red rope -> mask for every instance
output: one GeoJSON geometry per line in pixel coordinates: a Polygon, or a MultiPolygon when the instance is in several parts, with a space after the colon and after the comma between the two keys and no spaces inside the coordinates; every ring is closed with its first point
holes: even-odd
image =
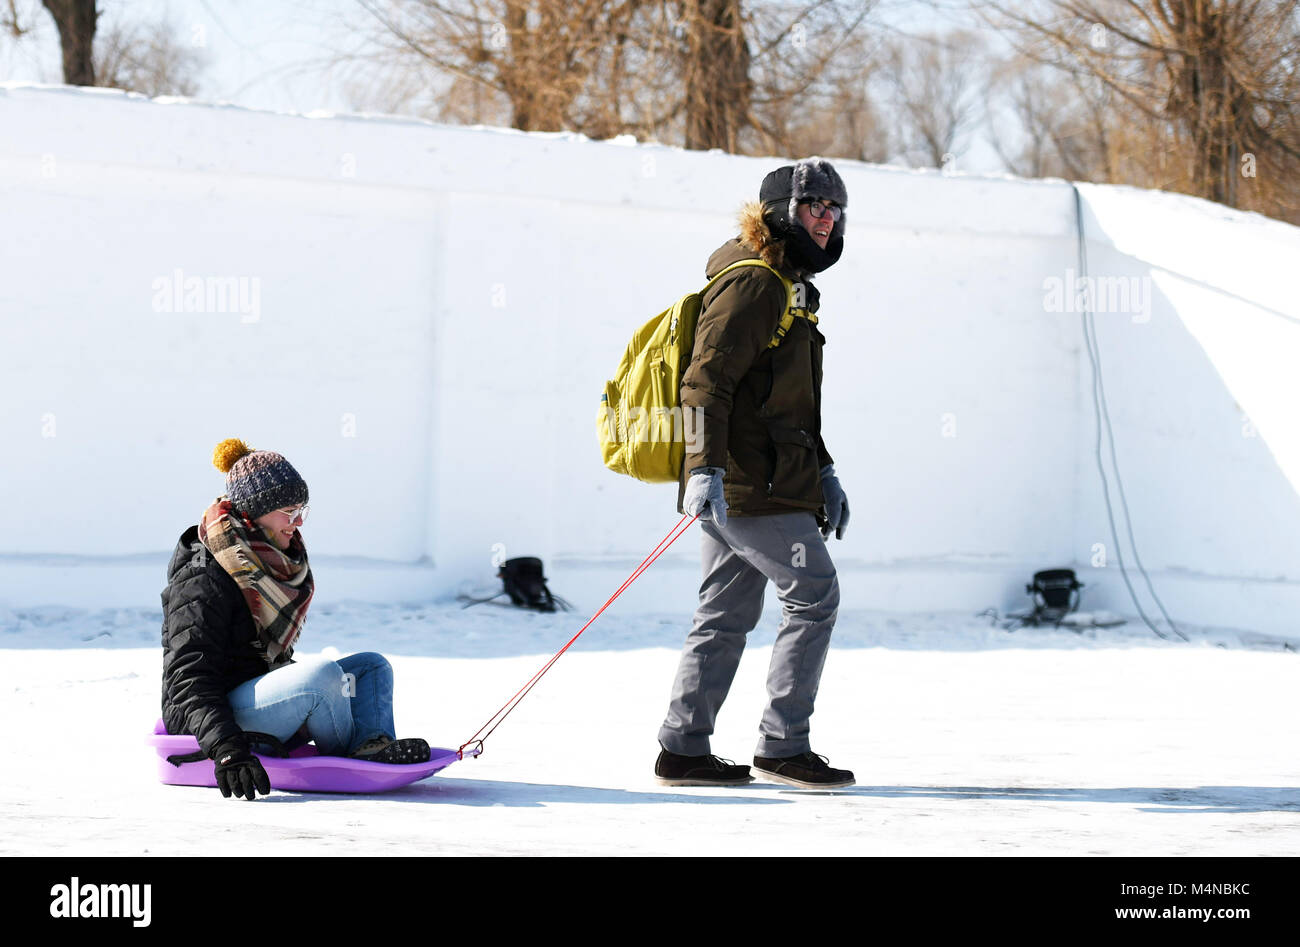
{"type": "Polygon", "coordinates": [[[664,552],[685,532],[697,517],[686,514],[670,531],[603,605],[578,631],[517,693],[477,730],[473,736],[458,748],[458,758],[463,760],[466,747],[477,743],[477,751],[472,755],[479,755],[482,751],[484,742],[531,690],[541,678],[595,620],[664,552]],[[490,726],[486,733],[482,732],[490,726]]]}

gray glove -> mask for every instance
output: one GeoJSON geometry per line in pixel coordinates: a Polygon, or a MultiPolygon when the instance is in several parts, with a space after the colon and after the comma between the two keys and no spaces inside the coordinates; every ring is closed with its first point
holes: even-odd
{"type": "Polygon", "coordinates": [[[828,524],[823,531],[823,537],[828,539],[833,530],[836,538],[842,540],[849,521],[849,508],[846,495],[835,474],[833,465],[828,465],[821,470],[821,484],[825,501],[825,507],[828,524]]]}
{"type": "Polygon", "coordinates": [[[715,525],[719,527],[725,526],[727,509],[724,497],[723,483],[724,469],[715,467],[700,467],[691,469],[683,499],[683,509],[687,514],[700,517],[711,516],[715,525]]]}

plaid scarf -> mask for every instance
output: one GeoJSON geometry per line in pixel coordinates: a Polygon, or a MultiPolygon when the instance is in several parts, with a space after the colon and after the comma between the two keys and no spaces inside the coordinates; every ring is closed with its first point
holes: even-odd
{"type": "Polygon", "coordinates": [[[272,668],[288,662],[305,620],[307,609],[314,592],[314,582],[301,534],[296,530],[288,550],[281,550],[268,540],[260,527],[235,508],[226,496],[217,498],[205,511],[198,526],[198,538],[240,588],[260,635],[255,647],[272,668]]]}

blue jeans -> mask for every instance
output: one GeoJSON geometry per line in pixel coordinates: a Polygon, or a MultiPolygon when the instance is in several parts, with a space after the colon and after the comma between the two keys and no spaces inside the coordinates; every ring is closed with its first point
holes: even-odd
{"type": "Polygon", "coordinates": [[[392,712],[393,676],[390,663],[380,654],[369,652],[346,656],[336,661],[318,657],[300,660],[243,683],[230,691],[227,696],[237,724],[244,730],[267,733],[285,742],[305,725],[321,754],[347,756],[368,740],[381,735],[396,739],[392,712]]]}

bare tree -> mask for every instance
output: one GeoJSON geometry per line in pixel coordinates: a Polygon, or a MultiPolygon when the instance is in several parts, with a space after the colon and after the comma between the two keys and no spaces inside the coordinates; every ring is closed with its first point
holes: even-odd
{"type": "Polygon", "coordinates": [[[422,0],[356,0],[377,28],[370,35],[377,49],[340,56],[354,71],[350,84],[354,103],[457,121],[503,121],[525,130],[571,130],[602,138],[625,133],[698,147],[741,151],[785,149],[795,132],[820,123],[822,138],[833,123],[814,116],[833,106],[849,109],[842,147],[857,153],[878,121],[862,90],[862,59],[845,53],[874,0],[422,0]]]}
{"type": "Polygon", "coordinates": [[[201,50],[178,40],[175,30],[166,20],[145,24],[114,24],[101,31],[95,50],[94,67],[98,85],[139,92],[152,97],[161,95],[194,96],[198,90],[197,76],[204,66],[205,59],[201,50]]]}
{"type": "Polygon", "coordinates": [[[1117,127],[1122,115],[1115,107],[1113,91],[1088,75],[1062,74],[1019,54],[995,69],[992,86],[1005,95],[1019,127],[1019,137],[1007,132],[990,114],[991,145],[1011,173],[1026,177],[1060,176],[1071,179],[1101,182],[1113,180],[1115,157],[1111,150],[1120,134],[1117,127]]]}
{"type": "Polygon", "coordinates": [[[749,143],[748,150],[763,153],[817,155],[884,163],[893,149],[894,134],[872,87],[878,63],[864,56],[849,57],[798,97],[776,97],[756,104],[754,111],[759,124],[759,141],[749,143]]]}
{"type": "Polygon", "coordinates": [[[1044,0],[1029,7],[988,0],[975,8],[1017,41],[1024,52],[1067,72],[1093,77],[1114,92],[1117,111],[1126,109],[1128,121],[1117,123],[1129,148],[1150,148],[1148,152],[1129,151],[1112,165],[1115,174],[1140,176],[1129,183],[1156,182],[1233,206],[1249,206],[1288,216],[1300,211],[1297,188],[1300,166],[1300,32],[1297,0],[1044,0]]]}
{"type": "Polygon", "coordinates": [[[7,12],[0,11],[0,29],[15,39],[21,39],[31,28],[23,26],[17,6],[16,0],[6,0],[7,12]]]}
{"type": "Polygon", "coordinates": [[[855,157],[884,160],[877,152],[884,139],[876,103],[868,91],[871,77],[879,66],[877,44],[865,33],[865,23],[875,0],[758,0],[748,5],[746,27],[754,51],[751,58],[754,88],[748,122],[750,131],[741,137],[741,151],[855,157]]]}
{"type": "Polygon", "coordinates": [[[665,121],[665,115],[676,115],[678,107],[666,93],[670,79],[663,73],[661,62],[664,52],[672,43],[675,25],[668,16],[663,0],[640,0],[611,5],[609,13],[592,28],[604,34],[604,40],[594,48],[588,80],[573,102],[571,117],[576,129],[595,138],[607,138],[632,131],[648,136],[665,121]]]}
{"type": "Polygon", "coordinates": [[[628,39],[637,32],[632,25],[653,5],[645,0],[443,0],[400,0],[382,5],[376,0],[357,0],[379,27],[380,58],[389,66],[409,70],[413,60],[427,68],[430,80],[442,87],[433,77],[459,80],[462,100],[466,89],[477,87],[490,97],[508,104],[510,125],[523,130],[560,130],[591,122],[607,128],[622,123],[610,95],[617,96],[618,85],[601,85],[603,79],[625,75],[628,39]]]}
{"type": "Polygon", "coordinates": [[[686,0],[683,4],[687,39],[684,55],[683,95],[685,102],[685,147],[689,149],[719,148],[731,152],[737,151],[738,135],[748,119],[753,88],[750,73],[751,52],[743,28],[740,0],[686,0]]]}
{"type": "Polygon", "coordinates": [[[93,63],[93,43],[99,14],[95,0],[43,0],[43,4],[55,21],[59,33],[62,52],[62,65],[64,82],[70,85],[90,86],[96,84],[93,63]]]}
{"type": "Polygon", "coordinates": [[[969,31],[955,30],[945,35],[927,34],[914,38],[896,40],[890,45],[887,58],[888,72],[900,141],[909,159],[940,167],[964,150],[966,136],[981,118],[988,82],[985,50],[977,35],[969,31]]]}

